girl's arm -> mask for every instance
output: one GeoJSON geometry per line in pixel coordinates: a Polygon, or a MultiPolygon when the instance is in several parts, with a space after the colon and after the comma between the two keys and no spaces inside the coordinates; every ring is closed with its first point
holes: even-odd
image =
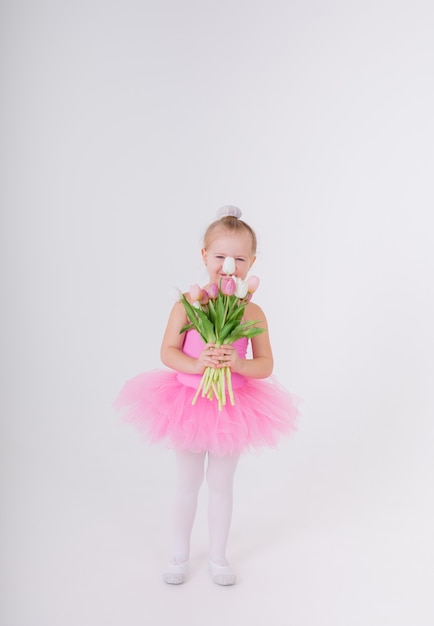
{"type": "Polygon", "coordinates": [[[188,323],[188,321],[183,304],[181,302],[177,302],[172,309],[163,338],[160,353],[160,357],[163,364],[177,371],[192,374],[202,374],[207,366],[215,367],[218,363],[212,349],[214,344],[206,344],[204,349],[197,359],[187,355],[182,352],[182,348],[185,336],[185,333],[180,334],[181,328],[188,323]]]}
{"type": "Polygon", "coordinates": [[[229,366],[232,372],[241,374],[246,377],[259,379],[268,377],[272,373],[274,364],[271,345],[269,339],[268,326],[265,314],[259,306],[251,302],[246,306],[244,320],[258,320],[257,326],[265,329],[265,331],[251,339],[252,349],[252,359],[241,359],[233,346],[227,345],[221,347],[220,352],[225,354],[224,360],[220,362],[219,367],[229,366]]]}

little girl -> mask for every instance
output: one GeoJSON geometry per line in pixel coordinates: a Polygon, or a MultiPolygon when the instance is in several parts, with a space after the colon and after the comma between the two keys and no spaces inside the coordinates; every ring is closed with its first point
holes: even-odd
{"type": "MultiPolygon", "coordinates": [[[[119,395],[115,406],[126,408],[125,419],[144,431],[151,442],[166,440],[175,451],[178,474],[173,521],[173,542],[171,558],[163,576],[165,583],[184,584],[188,574],[191,533],[196,511],[198,493],[204,477],[206,460],[206,478],[209,490],[208,520],[209,526],[209,566],[212,579],[217,585],[234,585],[237,577],[225,557],[232,512],[233,480],[240,454],[250,448],[276,445],[278,438],[294,429],[298,412],[292,396],[272,378],[273,360],[265,315],[257,304],[249,302],[245,308],[244,321],[255,320],[265,330],[251,339],[251,358],[246,358],[248,340],[244,337],[229,345],[205,344],[196,330],[180,331],[188,322],[183,302],[177,302],[171,311],[161,347],[161,360],[170,370],[155,370],[141,374],[126,383],[119,395]],[[230,367],[235,402],[218,407],[217,401],[200,396],[193,406],[192,401],[204,371],[207,366],[214,368],[230,367]]],[[[201,257],[207,269],[210,284],[218,284],[225,275],[222,268],[226,257],[235,259],[235,277],[245,279],[256,258],[256,236],[252,228],[241,219],[241,212],[237,207],[227,206],[219,210],[218,217],[205,232],[201,257]]]]}

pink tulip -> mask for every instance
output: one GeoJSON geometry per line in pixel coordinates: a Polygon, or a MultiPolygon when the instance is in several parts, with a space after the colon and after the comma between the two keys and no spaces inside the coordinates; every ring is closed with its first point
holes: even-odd
{"type": "Polygon", "coordinates": [[[209,301],[209,296],[208,292],[204,289],[202,291],[202,296],[200,300],[200,304],[203,306],[207,305],[209,301]]]}
{"type": "Polygon", "coordinates": [[[208,290],[208,294],[210,299],[215,300],[218,296],[219,292],[219,288],[217,284],[215,283],[211,283],[209,286],[208,290]]]}
{"type": "Polygon", "coordinates": [[[257,289],[259,285],[259,278],[255,276],[251,276],[247,279],[248,287],[248,292],[250,293],[254,293],[257,289]]]}
{"type": "Polygon", "coordinates": [[[202,297],[202,291],[199,285],[195,284],[190,287],[190,297],[193,302],[200,301],[202,297]]]}
{"type": "Polygon", "coordinates": [[[227,279],[223,278],[222,281],[221,288],[224,295],[230,296],[234,295],[236,290],[236,286],[235,281],[231,278],[227,279]]]}

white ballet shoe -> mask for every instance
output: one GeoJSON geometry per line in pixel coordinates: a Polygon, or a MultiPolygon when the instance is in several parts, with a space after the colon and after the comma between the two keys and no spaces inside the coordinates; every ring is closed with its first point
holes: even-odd
{"type": "Polygon", "coordinates": [[[210,560],[209,564],[211,576],[214,583],[223,586],[228,586],[236,584],[236,576],[234,572],[227,562],[223,564],[217,563],[210,560]]]}
{"type": "Polygon", "coordinates": [[[163,575],[163,581],[168,584],[176,585],[183,584],[186,580],[188,573],[188,569],[189,561],[178,561],[174,559],[170,561],[163,575]]]}

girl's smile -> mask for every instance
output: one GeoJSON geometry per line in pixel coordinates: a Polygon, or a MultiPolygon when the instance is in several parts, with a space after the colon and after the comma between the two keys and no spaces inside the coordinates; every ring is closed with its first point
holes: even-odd
{"type": "Polygon", "coordinates": [[[222,268],[226,257],[232,257],[235,261],[235,271],[233,275],[244,280],[247,274],[254,262],[256,257],[252,255],[251,248],[251,239],[248,233],[239,233],[235,234],[223,232],[214,238],[208,248],[202,248],[202,256],[208,272],[210,281],[218,283],[220,278],[226,276],[222,268]]]}

